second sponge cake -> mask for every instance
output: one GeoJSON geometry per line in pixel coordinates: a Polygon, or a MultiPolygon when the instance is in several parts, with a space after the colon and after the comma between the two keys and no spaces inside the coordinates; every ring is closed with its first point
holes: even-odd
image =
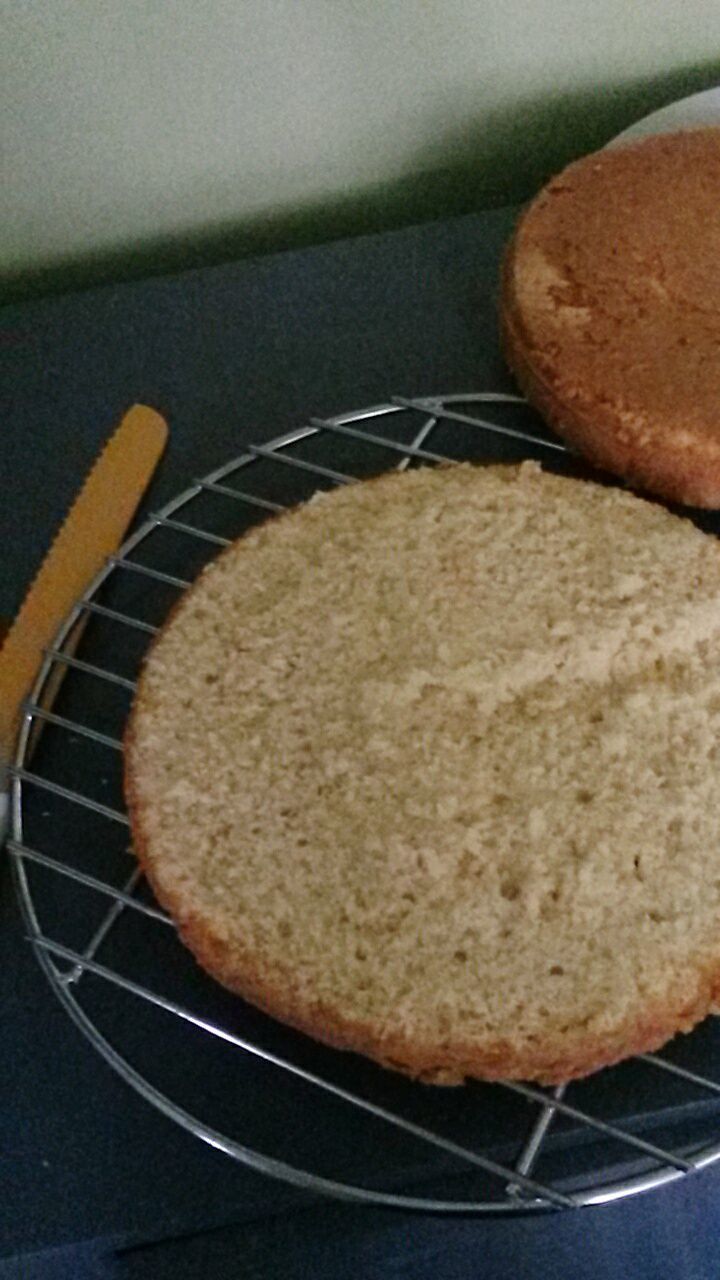
{"type": "Polygon", "coordinates": [[[720,128],[707,128],[649,138],[584,157],[551,181],[529,207],[518,226],[505,261],[501,311],[505,354],[527,397],[556,429],[593,462],[642,488],[675,501],[707,508],[720,507],[720,128]]]}

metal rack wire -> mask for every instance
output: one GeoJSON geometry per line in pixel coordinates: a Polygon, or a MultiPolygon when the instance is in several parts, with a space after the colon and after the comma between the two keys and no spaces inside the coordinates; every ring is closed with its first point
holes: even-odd
{"type": "MultiPolygon", "coordinates": [[[[720,1081],[706,1070],[707,1044],[698,1055],[689,1036],[683,1057],[646,1054],[631,1067],[675,1087],[670,1101],[658,1106],[656,1083],[642,1086],[651,1103],[623,1121],[614,1104],[603,1114],[585,1101],[588,1087],[582,1082],[548,1091],[513,1081],[462,1091],[469,1131],[480,1131],[480,1141],[460,1141],[446,1125],[442,1103],[421,1123],[400,1106],[388,1105],[370,1075],[363,1091],[343,1080],[343,1054],[336,1072],[322,1074],[303,1064],[302,1038],[288,1032],[282,1053],[252,1034],[194,1008],[191,1000],[176,997],[165,982],[167,967],[151,982],[132,976],[131,949],[119,937],[123,920],[163,935],[181,952],[168,916],[156,906],[127,852],[128,820],[121,806],[98,796],[102,786],[120,796],[123,723],[135,685],[132,674],[174,597],[188,585],[186,562],[193,570],[252,523],[282,509],[275,480],[284,472],[284,493],[299,501],[316,487],[338,485],[387,468],[440,463],[460,457],[540,457],[562,466],[569,460],[565,447],[534,424],[518,397],[489,393],[415,399],[397,397],[387,404],[309,423],[264,445],[250,445],[240,456],[205,476],[152,516],[107,564],[63,624],[26,706],[12,779],[12,853],[17,891],[33,950],[54,991],[73,1020],[123,1079],[166,1115],[213,1146],[267,1174],[345,1199],[439,1212],[527,1212],[608,1202],[692,1173],[720,1159],[720,1081]],[[352,1181],[253,1148],[171,1093],[131,1061],[119,1035],[109,1036],[87,991],[90,979],[102,990],[105,1010],[126,995],[159,1017],[169,1015],[195,1036],[201,1032],[231,1054],[239,1072],[251,1061],[278,1078],[274,1089],[293,1079],[312,1091],[318,1109],[332,1102],[415,1141],[428,1153],[478,1176],[471,1195],[417,1194],[380,1166],[371,1179],[352,1181]],[[509,1158],[507,1141],[483,1141],[483,1119],[501,1097],[525,1132],[509,1158]],[[669,1143],[641,1135],[668,1129],[700,1096],[691,1136],[669,1143]],[[582,1150],[582,1161],[539,1174],[560,1123],[565,1151],[582,1150]],[[43,691],[60,669],[65,675],[63,692],[53,711],[43,707],[43,691]],[[68,905],[84,892],[103,910],[75,910],[68,905]],[[429,438],[445,435],[446,445],[440,452],[428,448],[429,438]],[[40,750],[30,751],[40,726],[44,731],[40,750]],[[91,631],[100,628],[75,647],[79,630],[91,631]],[[74,768],[76,751],[92,753],[74,768]],[[59,805],[59,817],[42,806],[59,805]]],[[[619,1076],[603,1098],[617,1098],[623,1087],[619,1076]]],[[[443,1094],[407,1083],[406,1090],[443,1094]]]]}

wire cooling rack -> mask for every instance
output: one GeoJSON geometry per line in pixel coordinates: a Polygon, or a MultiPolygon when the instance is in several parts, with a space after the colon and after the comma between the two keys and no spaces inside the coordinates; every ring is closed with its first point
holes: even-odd
{"type": "Polygon", "coordinates": [[[204,1141],[256,1169],[310,1189],[351,1200],[439,1212],[515,1212],[606,1203],[694,1172],[720,1159],[720,1083],[717,1069],[720,1029],[716,1018],[666,1048],[553,1092],[515,1082],[441,1089],[415,1084],[355,1056],[327,1049],[272,1021],[210,981],[195,965],[134,865],[122,797],[122,733],[142,655],[175,600],[211,555],[254,523],[316,492],[388,469],[453,460],[541,458],[549,467],[573,470],[573,459],[517,397],[488,393],[412,400],[397,397],[387,404],[307,424],[264,445],[249,445],[240,456],[196,482],[147,521],[109,561],[64,623],[26,706],[13,775],[11,852],[20,903],[35,956],[66,1011],[113,1068],[149,1102],[204,1141]],[[44,693],[63,676],[52,711],[43,706],[44,693]]]}

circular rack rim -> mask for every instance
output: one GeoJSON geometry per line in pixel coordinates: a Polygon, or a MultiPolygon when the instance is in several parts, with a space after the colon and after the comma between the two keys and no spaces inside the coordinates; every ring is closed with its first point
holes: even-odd
{"type": "MultiPolygon", "coordinates": [[[[324,419],[312,419],[260,446],[247,445],[246,451],[196,481],[143,522],[99,572],[62,623],[35,682],[22,720],[11,778],[11,852],[16,892],[34,953],[54,993],[75,1024],[123,1080],[162,1113],[211,1146],[259,1172],[343,1200],[437,1213],[496,1214],[604,1204],[663,1185],[720,1161],[720,1139],[687,1157],[664,1151],[563,1102],[564,1085],[549,1095],[515,1082],[497,1082],[541,1106],[540,1113],[514,1167],[502,1165],[417,1126],[290,1063],[233,1036],[91,960],[83,962],[86,969],[208,1031],[373,1114],[506,1180],[505,1200],[448,1200],[375,1190],[328,1178],[265,1155],[223,1134],[161,1092],[111,1044],[82,1007],[53,961],[53,955],[82,962],[82,958],[43,936],[26,872],[25,857],[31,853],[23,844],[22,782],[34,780],[27,767],[31,731],[46,682],[74,629],[100,588],[134,549],[202,492],[243,468],[312,436],[348,428],[354,423],[366,423],[410,408],[427,418],[413,445],[404,445],[358,430],[358,439],[395,449],[403,456],[402,467],[414,459],[445,462],[444,456],[422,449],[422,442],[440,420],[464,422],[501,435],[567,454],[565,444],[446,408],[457,404],[525,404],[522,397],[497,391],[412,398],[396,397],[386,403],[324,419]],[[659,1168],[595,1187],[565,1192],[533,1179],[531,1172],[554,1114],[565,1114],[660,1159],[659,1168]]],[[[720,1094],[720,1085],[648,1054],[643,1059],[720,1094]]],[[[117,908],[132,904],[123,893],[105,886],[117,908]]],[[[326,476],[349,479],[326,469],[326,476]]],[[[187,584],[174,580],[184,590],[187,584]]]]}

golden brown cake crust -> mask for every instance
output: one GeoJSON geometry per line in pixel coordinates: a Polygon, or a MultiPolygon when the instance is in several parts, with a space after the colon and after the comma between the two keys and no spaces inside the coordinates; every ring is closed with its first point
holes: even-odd
{"type": "Polygon", "coordinates": [[[710,508],[720,506],[720,141],[720,129],[708,128],[654,137],[582,158],[553,179],[524,213],[504,258],[500,326],[505,355],[526,395],[554,428],[595,464],[669,500],[710,508]]]}

